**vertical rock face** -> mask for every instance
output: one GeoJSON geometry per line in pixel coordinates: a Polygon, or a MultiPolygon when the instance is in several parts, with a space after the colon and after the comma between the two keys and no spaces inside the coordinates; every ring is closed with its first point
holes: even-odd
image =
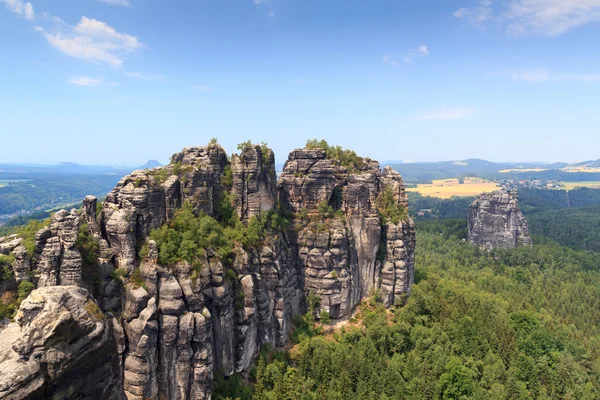
{"type": "Polygon", "coordinates": [[[530,246],[532,242],[529,234],[527,221],[521,212],[518,205],[518,197],[516,191],[509,192],[504,190],[483,194],[470,205],[468,212],[468,236],[469,242],[488,249],[497,248],[514,248],[520,246],[530,246]]]}
{"type": "Polygon", "coordinates": [[[259,146],[246,146],[242,151],[240,155],[233,155],[231,163],[232,179],[232,192],[234,196],[235,208],[241,220],[247,220],[251,217],[270,210],[274,208],[276,200],[277,180],[275,169],[275,159],[274,154],[270,149],[262,148],[259,146]]]}
{"type": "MultiPolygon", "coordinates": [[[[57,212],[50,226],[37,233],[35,254],[30,257],[18,237],[0,242],[1,252],[17,254],[19,276],[39,275],[38,286],[47,286],[48,297],[56,285],[67,284],[86,287],[97,298],[102,310],[120,315],[119,322],[109,317],[95,329],[102,329],[107,361],[118,373],[116,378],[97,372],[104,387],[88,390],[108,390],[108,380],[116,390],[96,398],[139,400],[150,399],[210,399],[214,374],[219,371],[226,375],[249,370],[263,345],[284,346],[291,332],[293,315],[306,312],[309,293],[320,298],[314,313],[328,312],[333,319],[350,315],[360,300],[379,290],[387,306],[403,302],[413,283],[415,235],[413,223],[406,213],[407,203],[401,175],[388,168],[381,171],[378,162],[364,158],[351,165],[329,156],[325,149],[298,149],[290,153],[278,183],[273,152],[264,146],[247,146],[230,160],[218,144],[203,147],[189,147],[173,156],[168,166],[135,172],[123,178],[99,207],[94,197],[86,197],[81,213],[57,212]],[[192,266],[184,259],[172,265],[160,265],[157,244],[148,238],[150,232],[168,222],[185,203],[194,211],[220,220],[227,201],[242,222],[250,225],[252,218],[275,214],[287,223],[268,230],[262,243],[244,248],[236,243],[230,258],[224,261],[210,249],[204,249],[192,266]],[[90,256],[77,245],[78,231],[86,232],[97,243],[90,266],[90,256]],[[385,207],[404,212],[403,216],[387,216],[385,207]]],[[[64,296],[53,302],[69,305],[50,308],[33,329],[48,329],[50,314],[58,318],[71,312],[79,322],[75,304],[88,301],[86,289],[73,287],[75,300],[65,300],[64,296]]],[[[25,398],[23,387],[48,389],[48,375],[34,375],[13,391],[13,398],[25,398]]],[[[82,313],[81,318],[76,333],[88,338],[91,324],[82,313]]],[[[32,307],[25,302],[19,315],[28,320],[32,307]]],[[[44,351],[51,354],[55,348],[49,341],[44,351]]],[[[75,349],[74,358],[64,365],[77,366],[75,349]]],[[[85,393],[93,398],[101,392],[85,393]]],[[[14,327],[4,332],[18,333],[14,327]]],[[[84,390],[78,386],[74,393],[84,390]]]]}
{"type": "Polygon", "coordinates": [[[297,240],[299,272],[304,280],[304,293],[315,293],[321,300],[321,311],[327,311],[332,318],[339,318],[349,314],[361,299],[380,289],[386,293],[388,304],[392,304],[410,290],[414,265],[414,233],[413,222],[409,218],[394,225],[382,220],[377,204],[383,191],[389,190],[396,205],[400,207],[408,206],[401,176],[387,167],[382,173],[376,161],[365,159],[357,166],[350,168],[328,158],[326,151],[319,149],[300,149],[291,152],[279,181],[280,199],[296,216],[296,225],[300,227],[297,240]],[[391,271],[382,276],[382,261],[391,271]],[[398,256],[405,264],[392,267],[398,256]],[[391,237],[386,239],[387,231],[391,231],[391,237]],[[388,254],[382,255],[384,249],[388,254]]]}

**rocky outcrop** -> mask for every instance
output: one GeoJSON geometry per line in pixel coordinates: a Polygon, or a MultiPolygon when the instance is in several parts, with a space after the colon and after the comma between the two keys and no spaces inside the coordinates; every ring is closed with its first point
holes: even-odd
{"type": "Polygon", "coordinates": [[[42,237],[47,237],[37,267],[40,273],[38,286],[73,285],[81,286],[82,282],[82,262],[81,255],[76,246],[79,229],[79,214],[74,210],[70,212],[62,210],[53,215],[48,234],[45,229],[39,232],[36,239],[41,243],[43,242],[42,237]]]}
{"type": "Polygon", "coordinates": [[[120,366],[120,349],[118,345],[118,330],[113,329],[113,317],[104,315],[94,300],[85,289],[73,286],[54,286],[37,289],[23,302],[15,318],[16,322],[11,324],[0,333],[0,398],[8,400],[46,398],[61,399],[72,398],[123,399],[120,366]]]}
{"type": "MultiPolygon", "coordinates": [[[[413,222],[407,215],[407,202],[401,175],[388,168],[381,171],[378,162],[353,156],[351,162],[341,161],[325,149],[300,149],[292,151],[277,182],[274,153],[265,146],[245,145],[241,153],[228,159],[224,150],[217,143],[202,147],[190,147],[172,156],[169,166],[136,171],[121,180],[100,206],[92,195],[85,198],[81,212],[58,212],[48,227],[37,232],[35,253],[22,255],[22,269],[39,278],[37,285],[57,304],[46,311],[61,316],[82,300],[89,307],[86,289],[74,287],[73,300],[50,293],[55,286],[68,284],[87,288],[108,315],[99,328],[113,339],[102,342],[102,348],[117,358],[106,359],[119,373],[115,391],[101,398],[154,399],[210,399],[214,373],[248,372],[263,345],[284,346],[293,327],[293,316],[308,311],[307,297],[320,299],[314,311],[317,318],[327,312],[333,319],[349,316],[361,300],[379,290],[386,305],[401,304],[410,290],[413,280],[415,238],[413,222]],[[270,218],[260,243],[248,244],[235,243],[231,255],[224,260],[209,247],[199,251],[193,263],[183,260],[164,266],[159,261],[159,247],[149,237],[150,231],[169,223],[183,205],[196,214],[208,215],[225,224],[237,214],[239,226],[270,218]],[[119,323],[109,315],[119,315],[119,323]]],[[[23,244],[15,237],[0,242],[2,252],[16,254],[23,244]]],[[[38,376],[32,373],[46,392],[60,377],[38,376]]],[[[78,361],[65,356],[67,365],[76,366],[78,361]]],[[[25,316],[30,306],[24,303],[21,310],[25,316]]],[[[89,325],[82,313],[79,325],[89,325]]],[[[84,328],[80,329],[82,337],[92,335],[84,328]]],[[[110,379],[98,371],[102,383],[110,379]]],[[[38,321],[41,330],[49,317],[38,321]]],[[[15,326],[4,331],[16,333],[15,326]]]]}
{"type": "Polygon", "coordinates": [[[520,211],[518,204],[518,196],[516,191],[501,190],[495,192],[482,194],[470,205],[468,212],[468,238],[469,242],[487,249],[500,248],[515,248],[519,246],[530,246],[532,241],[529,235],[527,220],[520,211]]]}
{"type": "Polygon", "coordinates": [[[247,220],[253,216],[258,215],[262,212],[266,212],[274,208],[276,200],[277,180],[275,169],[275,159],[273,151],[265,147],[251,145],[244,147],[240,155],[233,155],[231,162],[232,186],[232,193],[234,196],[234,205],[240,219],[247,220]]]}
{"type": "Polygon", "coordinates": [[[378,202],[384,191],[389,191],[395,206],[406,209],[407,203],[403,183],[399,174],[387,167],[382,173],[377,162],[366,158],[357,165],[347,166],[328,158],[325,149],[299,149],[291,152],[279,181],[280,201],[296,215],[299,272],[303,275],[305,294],[313,293],[320,297],[321,305],[317,312],[326,311],[333,319],[349,315],[360,300],[380,289],[386,293],[388,304],[393,304],[409,291],[413,279],[414,257],[413,253],[415,240],[413,222],[408,218],[393,224],[383,221],[378,202]],[[384,264],[387,268],[382,276],[384,264]],[[391,236],[386,239],[388,230],[391,236]]]}

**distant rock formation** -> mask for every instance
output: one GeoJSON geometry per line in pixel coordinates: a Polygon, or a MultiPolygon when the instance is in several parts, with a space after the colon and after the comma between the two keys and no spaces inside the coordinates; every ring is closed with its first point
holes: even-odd
{"type": "MultiPolygon", "coordinates": [[[[298,149],[291,152],[277,182],[273,152],[265,146],[248,145],[230,159],[218,144],[201,147],[190,147],[172,156],[169,166],[136,171],[121,180],[100,206],[94,196],[86,197],[81,211],[55,213],[50,226],[37,232],[32,256],[17,236],[0,240],[0,252],[15,254],[13,281],[3,288],[12,291],[21,280],[30,280],[39,286],[22,305],[17,321],[1,332],[9,343],[33,330],[49,330],[51,318],[72,318],[73,340],[88,338],[92,324],[79,302],[92,310],[94,297],[101,309],[95,329],[113,337],[89,349],[65,349],[65,370],[55,376],[39,375],[33,370],[22,382],[0,383],[0,397],[9,386],[14,399],[30,397],[23,389],[35,380],[48,393],[62,393],[63,388],[72,391],[74,398],[143,399],[210,399],[214,371],[221,371],[227,375],[248,370],[264,344],[283,346],[291,333],[293,316],[307,311],[309,294],[320,300],[314,311],[317,318],[325,312],[335,319],[350,315],[361,300],[379,290],[386,306],[403,303],[413,284],[415,238],[414,225],[407,212],[407,201],[401,176],[387,166],[382,172],[378,162],[357,157],[350,165],[328,155],[326,149],[298,149]],[[283,227],[271,228],[261,244],[245,248],[236,243],[230,259],[224,260],[207,248],[193,265],[183,259],[172,265],[160,265],[158,244],[148,238],[150,232],[170,221],[185,203],[195,211],[219,219],[223,201],[228,201],[242,224],[271,212],[286,221],[283,227]],[[82,368],[97,378],[103,388],[71,386],[61,378],[74,375],[68,368],[82,368]],[[87,359],[99,360],[96,348],[103,348],[105,361],[114,367],[115,377],[99,366],[86,365],[87,359]],[[89,249],[79,248],[78,236],[91,235],[97,243],[90,262],[89,249]],[[120,392],[94,397],[109,387],[119,388],[120,392]],[[33,305],[42,296],[55,306],[33,305]],[[46,312],[34,318],[33,307],[42,307],[46,312]],[[111,314],[120,315],[118,323],[111,314]]],[[[17,362],[33,363],[27,351],[5,358],[0,354],[0,372],[14,369],[17,362]]],[[[55,339],[35,343],[40,354],[53,354],[62,337],[59,331],[55,339]]]]}
{"type": "Polygon", "coordinates": [[[499,248],[515,248],[519,246],[529,246],[533,243],[529,235],[527,220],[519,210],[517,191],[511,191],[501,190],[496,192],[482,194],[470,205],[468,212],[468,238],[469,242],[488,249],[499,248]]]}

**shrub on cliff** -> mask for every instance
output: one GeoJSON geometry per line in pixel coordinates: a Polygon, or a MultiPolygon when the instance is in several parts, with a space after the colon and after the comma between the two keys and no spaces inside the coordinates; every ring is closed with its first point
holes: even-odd
{"type": "MultiPolygon", "coordinates": [[[[185,260],[193,265],[198,263],[203,255],[205,250],[215,252],[225,263],[229,260],[236,243],[247,249],[259,246],[264,242],[266,235],[286,229],[288,220],[282,215],[274,211],[251,217],[246,224],[242,223],[232,207],[228,206],[230,200],[227,194],[223,199],[223,203],[220,209],[220,222],[210,216],[202,213],[196,216],[190,204],[186,202],[168,223],[150,232],[150,238],[156,242],[159,250],[158,261],[164,265],[172,265],[180,260],[185,260]]],[[[143,256],[142,251],[139,256],[143,256]]]]}
{"type": "Polygon", "coordinates": [[[398,203],[394,197],[393,190],[389,187],[380,193],[377,202],[377,207],[379,211],[383,224],[390,223],[397,224],[401,221],[406,221],[408,218],[408,213],[406,208],[398,203]]]}
{"type": "Polygon", "coordinates": [[[35,249],[35,236],[38,231],[44,227],[50,225],[50,218],[42,221],[36,220],[31,220],[28,224],[17,229],[17,233],[23,240],[22,244],[24,245],[27,251],[29,257],[33,256],[35,249]]]}
{"type": "Polygon", "coordinates": [[[340,146],[330,146],[326,140],[320,140],[314,139],[312,140],[308,140],[305,147],[308,149],[321,149],[325,150],[327,159],[333,160],[339,162],[343,166],[347,168],[351,171],[355,170],[361,167],[364,162],[363,158],[357,155],[355,151],[344,149],[340,146]]]}

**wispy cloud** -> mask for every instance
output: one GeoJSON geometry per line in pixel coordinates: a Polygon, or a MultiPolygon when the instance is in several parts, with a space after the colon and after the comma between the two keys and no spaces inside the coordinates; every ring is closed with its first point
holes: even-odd
{"type": "Polygon", "coordinates": [[[482,28],[490,21],[495,21],[506,30],[509,35],[516,36],[531,33],[553,36],[561,34],[575,27],[600,20],[600,0],[511,0],[496,4],[491,0],[480,0],[474,8],[461,7],[454,12],[455,17],[466,20],[474,26],[482,28]]]}
{"type": "Polygon", "coordinates": [[[151,81],[155,81],[164,79],[164,77],[159,75],[151,75],[151,76],[140,74],[142,73],[136,72],[124,71],[124,74],[128,76],[129,77],[144,80],[151,81]]]}
{"type": "Polygon", "coordinates": [[[74,84],[74,85],[85,86],[98,86],[102,85],[102,81],[98,79],[87,77],[73,77],[67,82],[74,84]]]}
{"type": "MultiPolygon", "coordinates": [[[[422,45],[417,48],[409,51],[402,56],[402,60],[405,62],[410,62],[414,59],[420,57],[424,57],[430,55],[430,51],[428,46],[422,45]]],[[[392,66],[396,68],[399,64],[398,62],[392,54],[388,53],[388,54],[383,55],[382,59],[384,63],[392,66]]]]}
{"type": "Polygon", "coordinates": [[[510,2],[506,15],[510,22],[508,29],[509,33],[517,35],[531,31],[537,33],[548,35],[558,35],[568,30],[577,26],[600,20],[600,0],[515,0],[510,2]]]}
{"type": "Polygon", "coordinates": [[[47,12],[42,12],[41,14],[44,19],[48,20],[57,25],[65,25],[65,22],[59,17],[53,15],[47,12]]]}
{"type": "Polygon", "coordinates": [[[33,20],[35,17],[35,13],[32,4],[28,2],[24,2],[23,0],[0,0],[0,3],[4,3],[6,8],[10,11],[22,16],[29,20],[33,20]]]}
{"type": "Polygon", "coordinates": [[[444,106],[438,109],[430,111],[418,117],[419,120],[445,120],[467,118],[474,114],[478,110],[473,107],[450,107],[444,106]]]}
{"type": "Polygon", "coordinates": [[[97,0],[99,1],[108,4],[126,7],[130,7],[131,5],[130,1],[126,0],[97,0]]]}
{"type": "Polygon", "coordinates": [[[464,7],[459,9],[455,11],[453,15],[457,18],[463,19],[467,21],[474,26],[478,28],[482,28],[486,25],[484,24],[491,19],[493,10],[492,7],[493,3],[492,0],[479,0],[477,4],[474,8],[468,8],[464,7]]]}
{"type": "Polygon", "coordinates": [[[570,81],[591,82],[600,81],[600,74],[560,73],[553,73],[543,69],[532,69],[534,70],[512,71],[504,74],[514,81],[538,82],[559,81],[570,81]]]}
{"type": "Polygon", "coordinates": [[[389,54],[387,54],[382,57],[383,62],[392,66],[397,67],[398,65],[398,63],[391,58],[393,57],[389,54]]]}
{"type": "Polygon", "coordinates": [[[269,1],[267,0],[253,0],[254,4],[258,5],[267,3],[269,1]]]}
{"type": "Polygon", "coordinates": [[[410,62],[414,59],[418,57],[422,57],[427,56],[431,53],[430,52],[427,46],[423,45],[422,45],[417,48],[417,49],[409,51],[409,52],[404,55],[403,60],[406,62],[410,62]]]}
{"type": "Polygon", "coordinates": [[[269,11],[267,15],[268,15],[268,17],[272,19],[273,17],[274,19],[275,15],[274,11],[269,11]]]}
{"type": "Polygon", "coordinates": [[[135,37],[131,35],[117,32],[115,29],[104,22],[89,18],[84,16],[76,26],[67,28],[55,29],[49,32],[42,29],[37,30],[43,34],[51,45],[67,55],[75,58],[79,58],[91,62],[98,62],[105,63],[116,69],[122,67],[124,55],[131,53],[143,46],[141,42],[135,37]]]}
{"type": "Polygon", "coordinates": [[[194,86],[194,90],[195,89],[200,91],[209,92],[213,91],[213,88],[208,87],[204,86],[194,86]]]}

